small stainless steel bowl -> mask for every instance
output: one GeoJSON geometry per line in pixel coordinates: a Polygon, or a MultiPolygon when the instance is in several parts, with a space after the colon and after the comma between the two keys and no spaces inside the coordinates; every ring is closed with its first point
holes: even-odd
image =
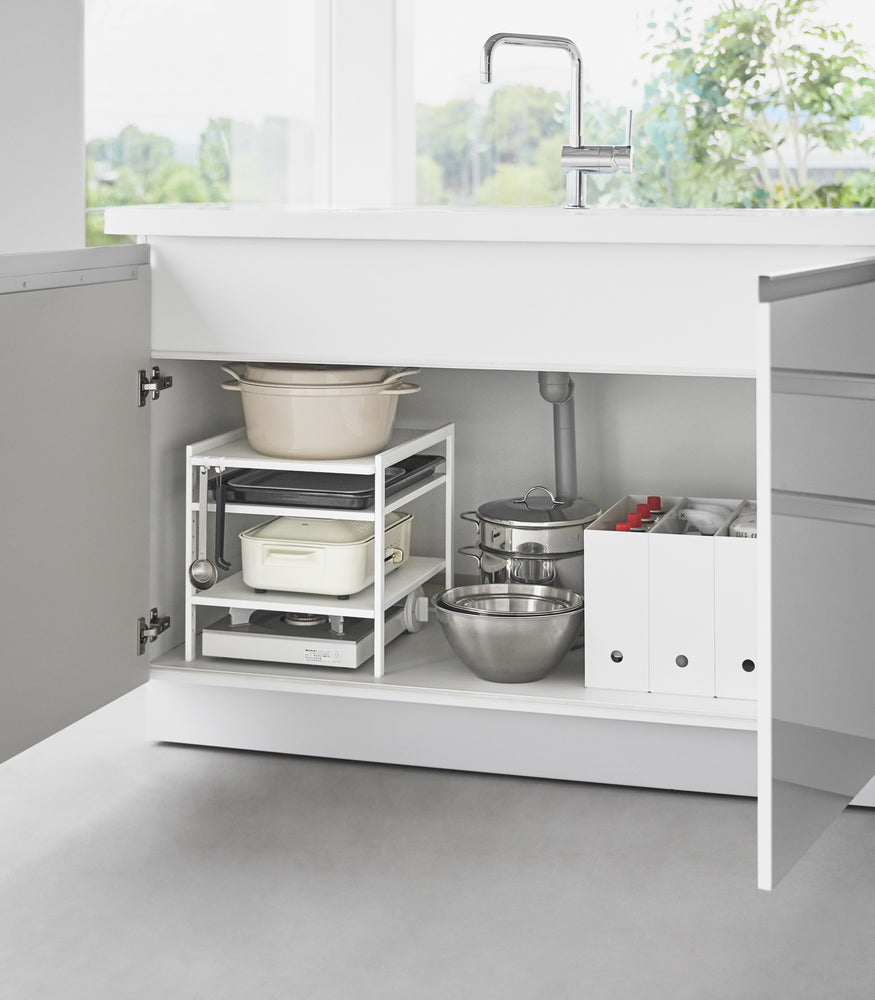
{"type": "Polygon", "coordinates": [[[574,595],[578,602],[564,609],[541,613],[515,613],[480,611],[447,603],[440,594],[433,602],[438,619],[449,645],[462,662],[477,676],[486,681],[502,683],[532,682],[547,676],[570,650],[580,632],[583,618],[583,603],[579,595],[574,595]]]}
{"type": "Polygon", "coordinates": [[[583,606],[583,597],[570,590],[539,585],[514,583],[480,584],[451,588],[438,595],[436,602],[447,608],[480,614],[524,616],[563,613],[583,606]]]}

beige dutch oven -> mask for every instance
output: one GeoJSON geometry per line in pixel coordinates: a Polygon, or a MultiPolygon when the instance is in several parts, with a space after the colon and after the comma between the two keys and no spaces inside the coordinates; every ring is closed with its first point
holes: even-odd
{"type": "MultiPolygon", "coordinates": [[[[276,367],[263,364],[245,366],[242,372],[230,366],[221,367],[235,379],[222,385],[223,390],[240,391],[248,441],[257,452],[276,457],[313,460],[333,460],[359,457],[376,453],[384,449],[391,438],[399,396],[418,392],[421,386],[404,381],[420,369],[377,369],[390,372],[378,381],[313,382],[312,378],[323,379],[329,366],[285,367],[280,374],[276,367]],[[259,378],[246,378],[245,374],[279,376],[283,381],[266,381],[259,378]],[[295,372],[310,382],[291,382],[295,372]]],[[[337,366],[331,370],[331,377],[363,376],[367,369],[346,369],[344,375],[337,366]]]]}

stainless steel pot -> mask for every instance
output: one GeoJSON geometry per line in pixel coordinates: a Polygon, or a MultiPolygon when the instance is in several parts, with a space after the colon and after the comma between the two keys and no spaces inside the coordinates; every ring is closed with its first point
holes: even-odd
{"type": "Polygon", "coordinates": [[[535,486],[523,497],[492,501],[482,504],[477,511],[462,512],[462,518],[477,525],[479,544],[458,549],[459,553],[476,558],[482,582],[538,585],[564,588],[582,595],[584,591],[584,528],[602,513],[598,505],[585,499],[559,500],[545,486],[535,486]]]}
{"type": "Polygon", "coordinates": [[[546,486],[534,486],[522,497],[489,501],[473,511],[462,512],[461,517],[477,525],[479,547],[487,552],[500,556],[513,555],[526,560],[550,558],[583,553],[584,528],[601,514],[601,509],[594,502],[581,498],[570,500],[557,499],[546,486]]]}

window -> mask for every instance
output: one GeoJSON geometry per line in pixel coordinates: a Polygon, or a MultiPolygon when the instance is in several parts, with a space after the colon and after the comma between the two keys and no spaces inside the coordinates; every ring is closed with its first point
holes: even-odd
{"type": "Polygon", "coordinates": [[[85,0],[85,117],[87,166],[88,244],[102,242],[102,208],[115,204],[243,202],[309,204],[327,197],[320,187],[320,144],[317,85],[317,54],[325,36],[316,0],[153,0],[85,0]]]}
{"type": "Polygon", "coordinates": [[[560,205],[565,196],[558,154],[569,134],[569,61],[562,51],[504,46],[495,52],[493,85],[479,83],[479,57],[484,40],[497,31],[560,35],[574,39],[582,53],[584,76],[583,134],[586,144],[615,144],[623,141],[626,109],[634,110],[635,173],[589,177],[588,202],[593,205],[689,208],[875,206],[875,181],[869,149],[875,147],[875,89],[865,82],[875,75],[875,7],[866,0],[654,0],[636,4],[583,5],[573,0],[177,0],[85,0],[89,243],[102,241],[102,207],[113,204],[183,202],[354,205],[560,205]],[[784,64],[760,74],[747,90],[739,86],[737,68],[762,52],[784,64]]]}
{"type": "Polygon", "coordinates": [[[875,204],[875,183],[865,142],[872,137],[873,92],[864,78],[874,76],[875,8],[865,0],[655,0],[646,3],[583,5],[573,0],[478,0],[415,0],[417,139],[417,201],[423,204],[562,204],[566,187],[559,166],[559,148],[568,141],[569,62],[562,51],[505,46],[495,50],[492,86],[479,84],[478,57],[484,40],[497,31],[558,35],[572,38],[582,53],[584,76],[583,136],[587,144],[622,143],[626,108],[634,109],[635,174],[592,177],[587,181],[589,204],[695,208],[746,207],[809,207],[875,204]],[[754,56],[764,56],[769,71],[754,74],[748,87],[738,84],[739,71],[752,72],[754,56]]]}

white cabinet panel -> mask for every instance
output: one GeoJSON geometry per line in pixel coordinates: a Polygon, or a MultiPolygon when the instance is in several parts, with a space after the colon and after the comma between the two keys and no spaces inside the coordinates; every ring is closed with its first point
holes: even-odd
{"type": "Polygon", "coordinates": [[[774,287],[764,293],[767,297],[762,301],[771,301],[770,295],[782,295],[771,314],[771,367],[810,371],[867,374],[875,374],[875,340],[872,336],[873,323],[871,282],[875,266],[871,261],[849,265],[844,268],[823,269],[819,275],[839,276],[839,281],[867,279],[870,283],[814,290],[815,284],[809,279],[819,274],[814,272],[773,279],[774,287]]]}
{"type": "Polygon", "coordinates": [[[761,289],[770,305],[762,317],[758,385],[758,495],[760,502],[760,590],[771,615],[761,615],[761,724],[759,736],[760,885],[771,887],[875,774],[875,619],[872,612],[875,589],[875,504],[872,500],[871,402],[866,384],[836,377],[836,373],[870,373],[875,371],[871,316],[875,315],[875,267],[854,265],[829,272],[793,276],[761,289]]]}
{"type": "Polygon", "coordinates": [[[819,380],[775,376],[775,390],[789,389],[794,391],[775,391],[772,414],[773,432],[773,488],[841,497],[875,499],[875,461],[871,458],[875,437],[875,379],[853,380],[825,377],[819,380]],[[869,392],[872,398],[837,397],[826,393],[869,392]]]}
{"type": "Polygon", "coordinates": [[[773,715],[782,721],[856,736],[875,737],[875,635],[872,624],[873,595],[875,591],[875,524],[839,522],[783,513],[780,493],[773,498],[772,555],[774,582],[772,595],[774,664],[773,715]]]}
{"type": "MultiPolygon", "coordinates": [[[[443,239],[390,239],[199,237],[178,238],[150,236],[155,274],[153,347],[160,356],[250,358],[318,362],[416,364],[424,367],[526,370],[743,375],[753,375],[756,276],[769,267],[792,266],[811,259],[815,252],[805,247],[638,245],[634,244],[483,242],[443,239]],[[580,323],[569,317],[569,292],[582,308],[580,323]],[[620,315],[623,336],[614,336],[620,315]]],[[[818,257],[840,256],[837,251],[819,248],[818,257]]],[[[580,226],[590,223],[587,213],[580,213],[580,226]]],[[[339,212],[335,225],[345,225],[339,212]]]]}
{"type": "Polygon", "coordinates": [[[4,547],[0,619],[5,644],[0,679],[0,759],[14,754],[146,681],[148,657],[136,655],[137,618],[148,615],[149,408],[137,406],[137,372],[149,368],[149,284],[146,247],[126,247],[57,254],[48,253],[0,257],[0,277],[18,280],[22,291],[0,294],[0,362],[6,377],[0,404],[0,462],[4,470],[4,547]]]}

